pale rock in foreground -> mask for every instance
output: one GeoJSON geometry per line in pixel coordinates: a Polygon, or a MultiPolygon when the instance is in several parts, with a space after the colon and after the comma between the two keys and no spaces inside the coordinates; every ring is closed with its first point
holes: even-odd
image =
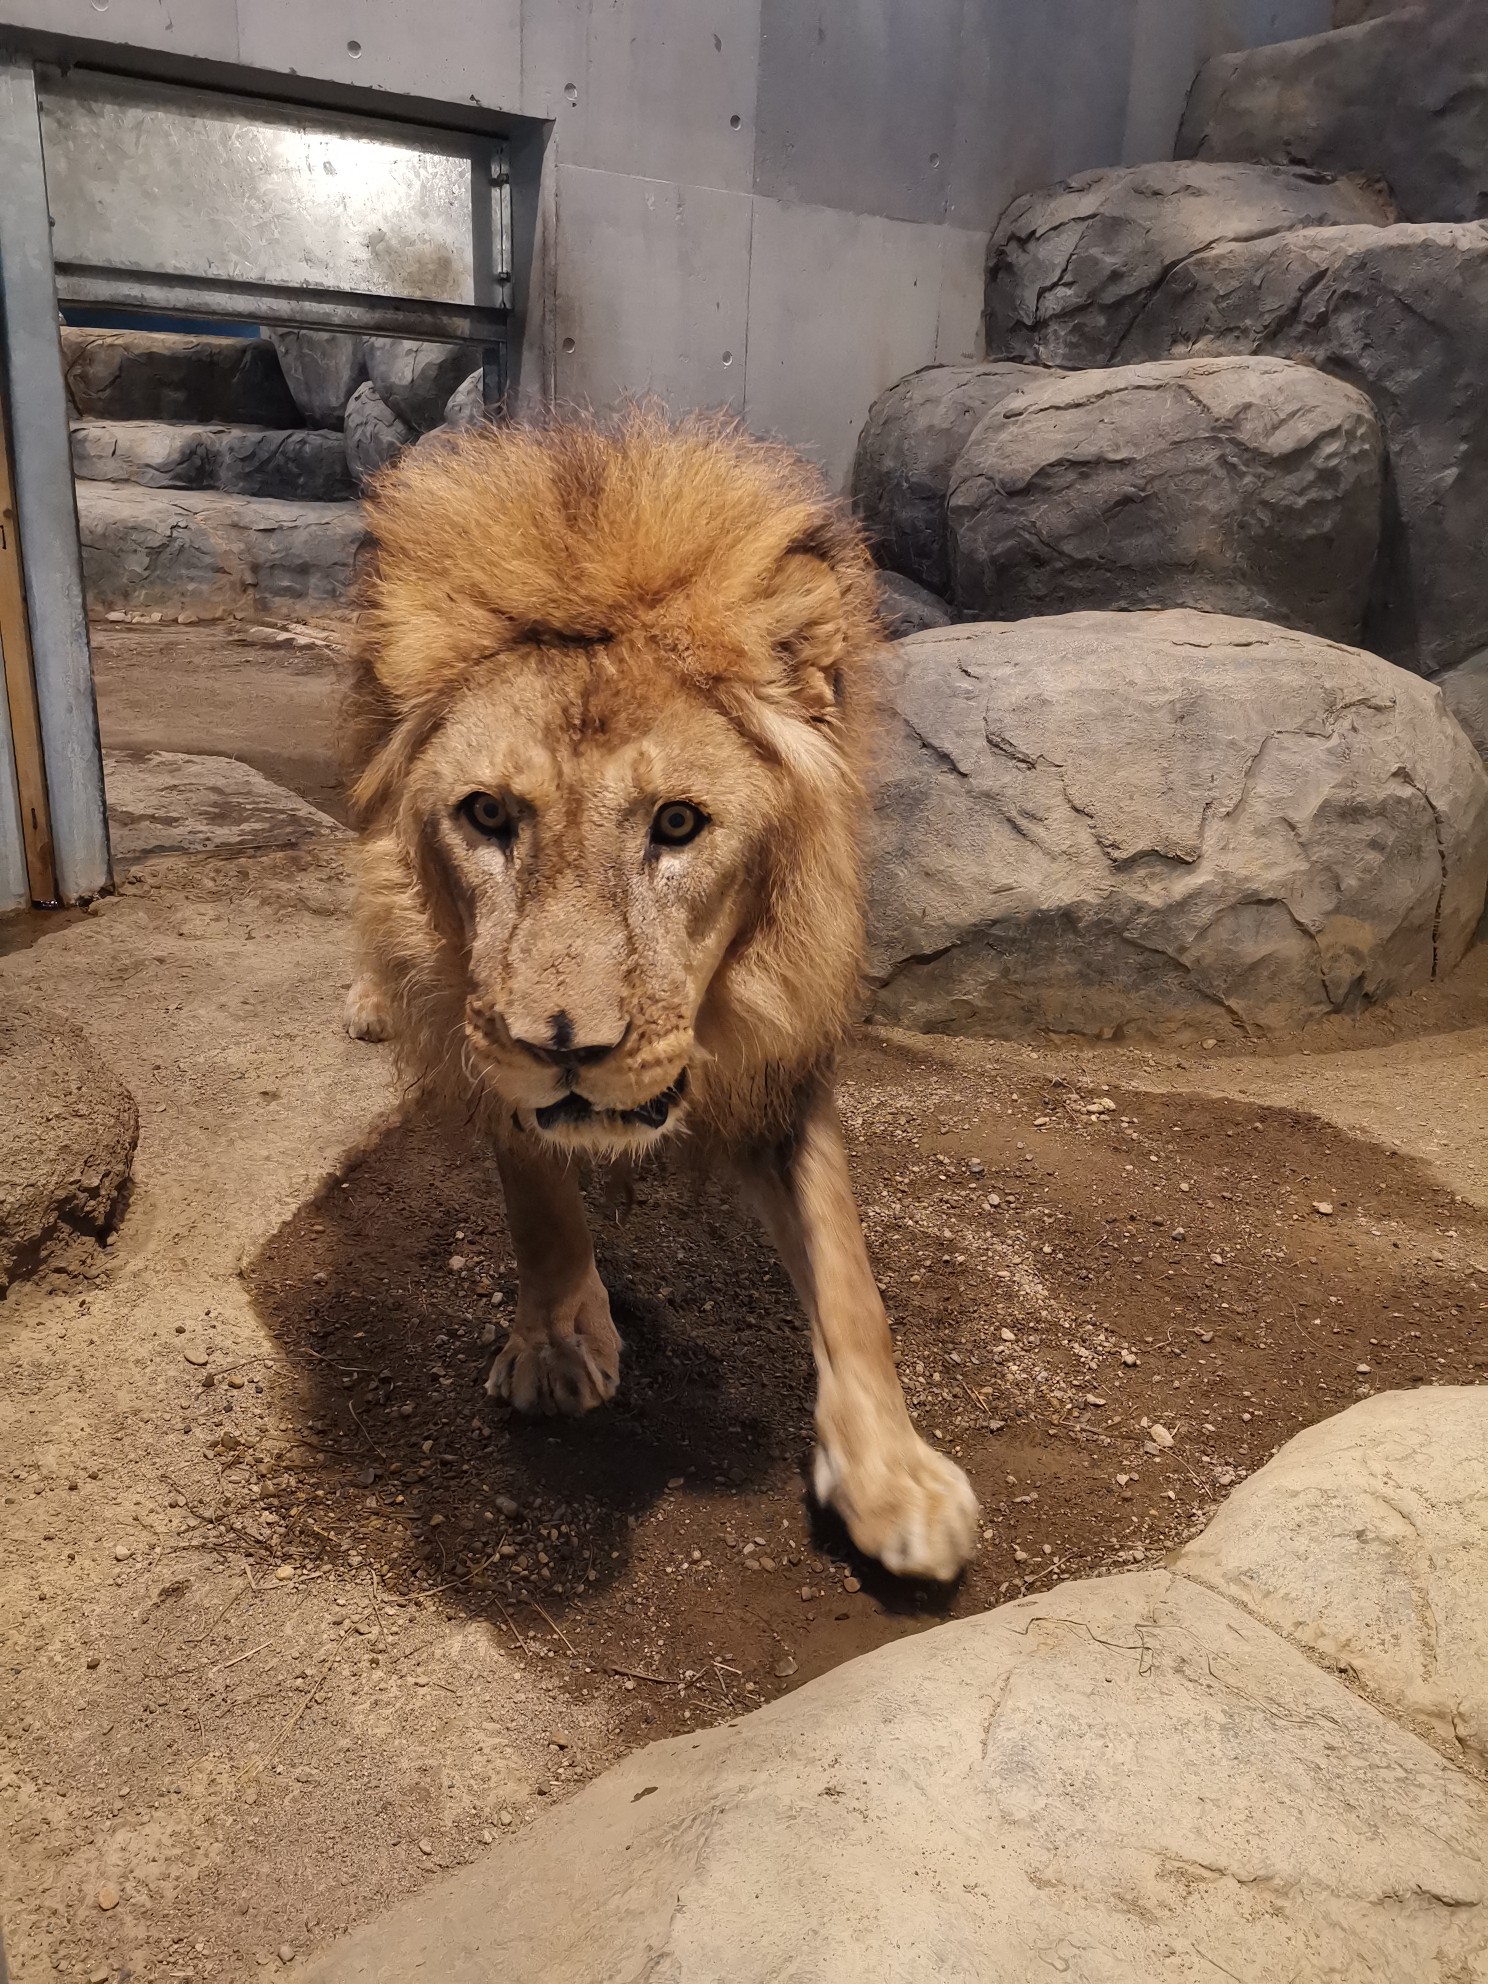
{"type": "Polygon", "coordinates": [[[1299,1433],[1259,1472],[1236,1488],[1201,1536],[1178,1553],[1174,1565],[1355,1679],[1386,1712],[1415,1728],[1449,1756],[1488,1778],[1488,1387],[1427,1387],[1379,1395],[1299,1433]]]}
{"type": "Polygon", "coordinates": [[[1471,943],[1488,888],[1488,773],[1434,687],[1373,655],[1255,621],[1180,611],[1072,614],[1005,624],[975,623],[911,636],[886,651],[881,680],[886,715],[870,863],[870,981],[877,1020],[917,1030],[989,1034],[1032,1028],[1105,1034],[1121,1028],[1234,1024],[1256,1033],[1284,1030],[1422,985],[1449,972],[1471,943]]]}
{"type": "Polygon", "coordinates": [[[497,1984],[593,1984],[596,1979],[726,1984],[912,1984],[928,1978],[1010,1984],[1056,1975],[1084,1984],[1363,1977],[1386,1984],[1481,1975],[1488,1958],[1488,1792],[1235,1606],[1164,1570],[1079,1583],[896,1643],[852,1662],[736,1725],[670,1740],[633,1755],[519,1838],[356,1933],[300,1973],[306,1984],[497,1984]]]}

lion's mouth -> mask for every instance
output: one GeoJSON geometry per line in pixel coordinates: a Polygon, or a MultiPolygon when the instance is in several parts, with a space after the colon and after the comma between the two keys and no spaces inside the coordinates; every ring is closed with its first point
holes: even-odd
{"type": "Polygon", "coordinates": [[[577,1093],[571,1093],[534,1112],[537,1126],[544,1131],[572,1125],[609,1122],[653,1130],[663,1128],[674,1105],[681,1100],[687,1086],[687,1073],[685,1069],[668,1088],[635,1108],[621,1111],[604,1111],[596,1109],[588,1099],[577,1093]]]}

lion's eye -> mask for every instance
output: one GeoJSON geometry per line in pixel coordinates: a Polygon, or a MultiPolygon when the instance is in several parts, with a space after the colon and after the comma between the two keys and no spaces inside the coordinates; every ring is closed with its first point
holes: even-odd
{"type": "Polygon", "coordinates": [[[697,807],[687,802],[673,801],[660,806],[654,817],[651,828],[652,844],[668,848],[682,847],[698,837],[709,818],[697,807]]]}
{"type": "Polygon", "coordinates": [[[505,800],[488,792],[478,791],[470,794],[462,801],[458,810],[467,825],[483,837],[505,844],[509,843],[514,833],[514,824],[510,810],[505,800]]]}

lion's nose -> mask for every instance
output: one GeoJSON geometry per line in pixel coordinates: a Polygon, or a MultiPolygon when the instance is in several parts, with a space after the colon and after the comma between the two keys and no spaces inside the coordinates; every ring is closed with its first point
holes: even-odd
{"type": "Polygon", "coordinates": [[[562,1068],[572,1068],[595,1064],[620,1049],[631,1031],[628,1021],[618,1039],[607,1041],[581,1042],[576,1040],[573,1024],[566,1012],[558,1011],[548,1021],[548,1039],[542,1042],[513,1033],[513,1043],[540,1062],[562,1068]]]}

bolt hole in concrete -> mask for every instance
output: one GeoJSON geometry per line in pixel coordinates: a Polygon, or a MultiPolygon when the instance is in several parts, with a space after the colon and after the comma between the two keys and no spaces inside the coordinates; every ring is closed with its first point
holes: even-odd
{"type": "Polygon", "coordinates": [[[722,362],[724,366],[730,366],[733,361],[733,354],[726,350],[722,355],[722,362]]]}
{"type": "Polygon", "coordinates": [[[570,354],[574,352],[576,348],[576,342],[574,338],[570,337],[565,337],[562,342],[562,348],[565,354],[570,354]]]}
{"type": "Polygon", "coordinates": [[[570,82],[564,86],[564,96],[570,105],[577,105],[579,93],[577,86],[570,82]]]}
{"type": "Polygon", "coordinates": [[[741,127],[742,121],[740,115],[736,113],[730,117],[730,127],[736,130],[741,127]]]}
{"type": "Polygon", "coordinates": [[[354,60],[362,55],[362,45],[357,39],[352,39],[347,42],[347,52],[354,60]]]}

